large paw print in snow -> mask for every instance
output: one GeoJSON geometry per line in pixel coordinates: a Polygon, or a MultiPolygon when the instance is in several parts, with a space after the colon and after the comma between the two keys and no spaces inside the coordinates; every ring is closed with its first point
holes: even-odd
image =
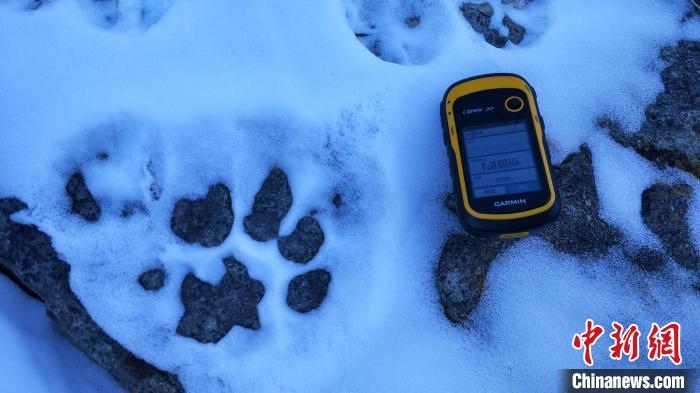
{"type": "MultiPolygon", "coordinates": [[[[251,329],[260,328],[257,305],[264,296],[265,290],[262,283],[250,276],[244,264],[232,255],[224,259],[226,272],[218,284],[213,285],[201,280],[191,273],[186,276],[181,285],[181,298],[185,311],[177,326],[177,333],[205,343],[215,343],[221,339],[236,325],[251,329]]],[[[285,259],[301,264],[309,263],[317,254],[324,241],[324,233],[318,221],[311,216],[302,217],[290,235],[279,237],[280,224],[291,207],[293,196],[286,174],[280,168],[273,168],[256,195],[251,213],[244,218],[244,230],[251,238],[260,242],[276,239],[280,253],[285,259]]],[[[206,247],[214,247],[223,243],[230,233],[235,219],[229,190],[223,183],[210,186],[206,195],[199,199],[181,199],[175,204],[171,221],[171,228],[176,235],[188,243],[196,243],[206,247]]],[[[316,269],[294,277],[288,284],[287,303],[290,308],[301,313],[309,312],[320,306],[326,296],[332,275],[324,269],[316,269]]],[[[152,269],[142,274],[138,279],[144,289],[152,291],[162,287],[165,273],[160,269],[152,269]]]]}

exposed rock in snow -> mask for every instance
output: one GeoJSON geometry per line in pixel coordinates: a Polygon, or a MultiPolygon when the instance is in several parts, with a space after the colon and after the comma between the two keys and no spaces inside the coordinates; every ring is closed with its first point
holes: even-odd
{"type": "Polygon", "coordinates": [[[500,35],[500,33],[495,29],[490,27],[491,20],[494,13],[493,7],[488,3],[481,3],[477,4],[464,2],[460,7],[460,10],[475,31],[482,34],[487,42],[497,48],[502,48],[507,43],[507,38],[500,35]]]}
{"type": "Polygon", "coordinates": [[[181,199],[175,205],[172,216],[171,227],[174,233],[189,243],[198,243],[207,247],[212,247],[221,244],[230,233],[233,223],[234,215],[229,190],[224,184],[217,184],[210,187],[205,198],[195,200],[181,199]]]}
{"type": "Polygon", "coordinates": [[[278,168],[273,168],[263,183],[255,198],[252,213],[244,218],[244,227],[247,234],[252,238],[259,241],[266,241],[278,237],[280,223],[291,207],[293,198],[286,173],[278,168]]]}
{"type": "Polygon", "coordinates": [[[331,279],[331,274],[324,269],[316,269],[294,277],[289,283],[287,297],[287,303],[289,307],[300,313],[305,313],[313,310],[319,307],[327,295],[328,289],[331,279]]]}
{"type": "Polygon", "coordinates": [[[644,246],[636,250],[631,251],[627,250],[625,252],[627,258],[641,268],[650,271],[655,271],[661,269],[665,264],[667,259],[663,252],[660,251],[647,246],[644,246]]]}
{"type": "Polygon", "coordinates": [[[258,314],[257,305],[263,297],[265,291],[261,282],[250,277],[245,266],[232,257],[228,257],[224,261],[226,268],[226,273],[218,284],[214,286],[200,280],[192,274],[187,275],[182,284],[181,297],[185,310],[177,328],[177,334],[193,338],[203,343],[216,343],[222,338],[236,325],[251,329],[258,329],[260,325],[258,314]]]}
{"type": "Polygon", "coordinates": [[[508,35],[508,39],[514,44],[519,44],[523,40],[526,33],[526,29],[522,26],[513,21],[511,18],[506,15],[501,22],[508,28],[509,32],[508,35]]]}
{"type": "Polygon", "coordinates": [[[305,216],[300,219],[294,230],[289,236],[281,237],[278,242],[279,250],[282,256],[289,260],[299,263],[306,263],[315,257],[324,241],[324,234],[322,229],[317,220],[310,216],[305,216]]]}
{"type": "Polygon", "coordinates": [[[436,284],[445,315],[453,322],[463,322],[472,310],[479,302],[483,288],[485,278],[491,261],[505,248],[508,243],[503,241],[492,241],[463,234],[452,234],[443,246],[436,272],[436,284]]]}
{"type": "Polygon", "coordinates": [[[502,0],[502,3],[513,7],[519,9],[521,9],[525,8],[528,4],[532,2],[534,0],[502,0]]]}
{"type": "Polygon", "coordinates": [[[652,104],[646,108],[646,119],[639,130],[631,134],[625,133],[619,124],[609,119],[600,120],[599,125],[610,129],[611,136],[620,143],[633,148],[641,155],[659,164],[677,168],[690,172],[700,179],[700,87],[700,41],[679,41],[676,46],[666,47],[661,50],[661,57],[670,64],[660,73],[665,89],[652,104]]]}
{"type": "Polygon", "coordinates": [[[561,211],[557,220],[545,228],[538,235],[551,242],[556,249],[569,253],[580,255],[597,256],[604,254],[612,246],[620,243],[623,238],[620,231],[600,218],[599,213],[599,202],[592,165],[592,157],[590,149],[584,145],[578,152],[570,155],[559,165],[554,167],[553,175],[557,187],[561,205],[561,211]]]}
{"type": "Polygon", "coordinates": [[[160,289],[164,286],[166,275],[165,271],[161,268],[154,268],[156,269],[151,269],[144,272],[139,276],[138,281],[142,287],[146,290],[151,291],[156,291],[160,289]]]}
{"type": "Polygon", "coordinates": [[[120,384],[130,391],[139,392],[184,392],[176,375],[158,369],[135,356],[104,332],[92,319],[71,289],[69,283],[70,266],[58,256],[52,245],[51,238],[33,225],[18,224],[10,219],[10,215],[27,207],[24,203],[15,198],[0,199],[0,265],[27,289],[38,296],[46,304],[47,314],[55,326],[77,347],[103,368],[110,372],[120,384]]]}
{"type": "Polygon", "coordinates": [[[82,173],[76,171],[69,179],[66,185],[66,191],[71,200],[71,211],[81,216],[88,221],[94,221],[98,220],[101,214],[101,208],[89,190],[86,184],[82,173]]]}
{"type": "Polygon", "coordinates": [[[649,228],[654,233],[659,237],[668,254],[679,263],[688,269],[700,269],[700,254],[692,243],[689,231],[687,217],[692,189],[686,184],[676,184],[672,185],[657,183],[643,192],[642,197],[642,215],[644,222],[649,228]]]}

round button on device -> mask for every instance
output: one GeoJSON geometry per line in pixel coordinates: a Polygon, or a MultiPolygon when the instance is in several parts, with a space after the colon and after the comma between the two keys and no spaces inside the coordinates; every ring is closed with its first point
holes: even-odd
{"type": "Polygon", "coordinates": [[[505,106],[508,111],[513,112],[517,112],[521,110],[524,106],[524,104],[523,100],[519,97],[515,96],[510,96],[512,97],[508,97],[505,101],[505,106]]]}

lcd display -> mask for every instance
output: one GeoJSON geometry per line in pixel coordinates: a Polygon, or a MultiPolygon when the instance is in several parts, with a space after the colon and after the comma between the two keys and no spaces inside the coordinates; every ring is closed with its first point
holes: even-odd
{"type": "Polygon", "coordinates": [[[470,181],[474,197],[479,198],[539,191],[542,187],[531,146],[530,136],[527,120],[522,120],[485,127],[473,127],[463,128],[461,133],[467,156],[470,181]]]}

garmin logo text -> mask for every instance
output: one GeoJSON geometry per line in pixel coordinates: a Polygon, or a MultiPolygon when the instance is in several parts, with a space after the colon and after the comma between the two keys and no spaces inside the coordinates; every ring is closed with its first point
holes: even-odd
{"type": "Polygon", "coordinates": [[[526,204],[527,202],[525,198],[521,198],[521,199],[508,200],[502,201],[496,201],[494,204],[495,207],[500,207],[517,205],[526,204]]]}
{"type": "Polygon", "coordinates": [[[488,112],[493,110],[495,108],[492,106],[487,106],[489,107],[469,108],[465,108],[462,112],[462,114],[466,116],[466,115],[484,112],[488,112]]]}

